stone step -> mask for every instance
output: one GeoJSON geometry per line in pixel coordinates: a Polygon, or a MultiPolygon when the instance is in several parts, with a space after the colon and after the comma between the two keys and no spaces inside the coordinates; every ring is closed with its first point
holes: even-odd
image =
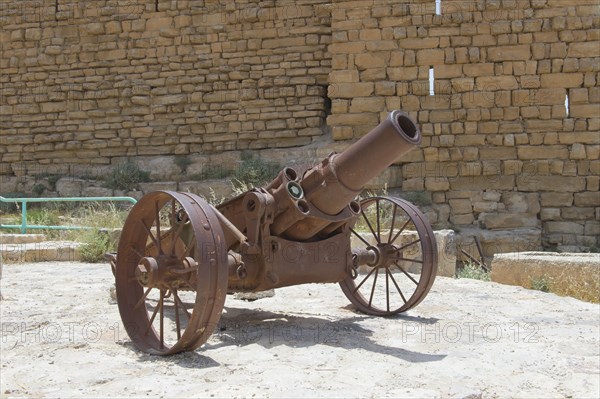
{"type": "Polygon", "coordinates": [[[17,244],[38,243],[46,241],[45,235],[41,234],[0,234],[0,245],[5,244],[17,244]]]}
{"type": "Polygon", "coordinates": [[[13,263],[34,262],[57,261],[77,261],[81,260],[81,256],[79,250],[80,243],[68,241],[42,241],[44,242],[22,243],[6,244],[4,243],[0,244],[0,263],[13,263]]]}

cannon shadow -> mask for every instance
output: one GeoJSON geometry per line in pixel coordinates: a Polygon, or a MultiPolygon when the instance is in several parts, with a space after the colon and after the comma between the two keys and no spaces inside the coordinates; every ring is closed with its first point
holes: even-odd
{"type": "MultiPolygon", "coordinates": [[[[375,339],[375,332],[359,323],[372,317],[357,313],[352,317],[341,318],[306,316],[295,314],[278,313],[259,309],[251,309],[226,306],[218,327],[216,328],[212,338],[203,348],[207,350],[234,345],[243,346],[258,344],[268,349],[283,345],[298,348],[302,348],[321,345],[347,349],[361,349],[380,354],[391,356],[413,363],[431,362],[443,360],[447,355],[430,354],[414,351],[394,346],[389,346],[378,343],[375,339]],[[216,339],[222,342],[214,343],[216,339]]],[[[438,320],[434,318],[422,318],[404,315],[399,315],[387,319],[397,321],[398,338],[402,340],[402,322],[426,324],[435,324],[438,320]]]]}

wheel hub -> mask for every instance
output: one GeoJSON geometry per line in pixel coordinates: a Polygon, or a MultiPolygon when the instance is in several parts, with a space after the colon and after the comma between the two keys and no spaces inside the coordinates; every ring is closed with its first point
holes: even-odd
{"type": "Polygon", "coordinates": [[[149,287],[161,289],[179,288],[178,287],[185,284],[185,280],[189,280],[185,275],[189,275],[197,265],[193,258],[187,257],[180,261],[176,256],[162,254],[157,257],[145,257],[140,260],[138,265],[135,270],[135,276],[140,284],[145,287],[149,287]]]}

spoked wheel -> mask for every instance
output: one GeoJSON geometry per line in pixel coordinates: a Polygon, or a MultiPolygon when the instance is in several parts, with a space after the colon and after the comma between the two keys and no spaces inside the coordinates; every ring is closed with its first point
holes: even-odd
{"type": "Polygon", "coordinates": [[[425,216],[413,205],[399,198],[385,197],[372,197],[361,201],[361,214],[352,230],[352,244],[353,262],[356,269],[353,277],[349,277],[340,283],[343,292],[357,309],[367,314],[382,316],[388,316],[403,312],[419,304],[428,293],[434,281],[437,270],[437,248],[433,231],[425,216]]]}
{"type": "Polygon", "coordinates": [[[223,232],[214,209],[194,194],[158,191],[146,195],[133,207],[125,223],[119,244],[116,266],[116,286],[119,311],[126,330],[135,345],[142,351],[153,354],[166,355],[194,349],[206,342],[220,318],[226,296],[228,275],[227,258],[223,232]]]}

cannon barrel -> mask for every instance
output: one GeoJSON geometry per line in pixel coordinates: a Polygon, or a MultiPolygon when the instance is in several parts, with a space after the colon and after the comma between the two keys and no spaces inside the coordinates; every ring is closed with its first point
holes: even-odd
{"type": "Polygon", "coordinates": [[[370,132],[341,153],[332,153],[319,164],[307,170],[301,177],[291,168],[285,168],[275,180],[265,188],[271,192],[278,209],[271,227],[272,234],[281,236],[291,240],[308,241],[329,236],[360,212],[360,206],[353,200],[362,190],[368,181],[382,172],[400,157],[421,143],[421,135],[419,129],[406,113],[397,110],[390,113],[387,118],[370,132]]]}
{"type": "Polygon", "coordinates": [[[307,199],[322,212],[333,216],[343,210],[370,180],[382,172],[399,158],[420,144],[421,140],[421,133],[417,126],[406,113],[396,110],[389,114],[387,118],[371,131],[343,152],[339,154],[333,154],[318,167],[311,169],[304,177],[301,184],[307,199]],[[320,180],[319,174],[325,178],[320,180]]]}

